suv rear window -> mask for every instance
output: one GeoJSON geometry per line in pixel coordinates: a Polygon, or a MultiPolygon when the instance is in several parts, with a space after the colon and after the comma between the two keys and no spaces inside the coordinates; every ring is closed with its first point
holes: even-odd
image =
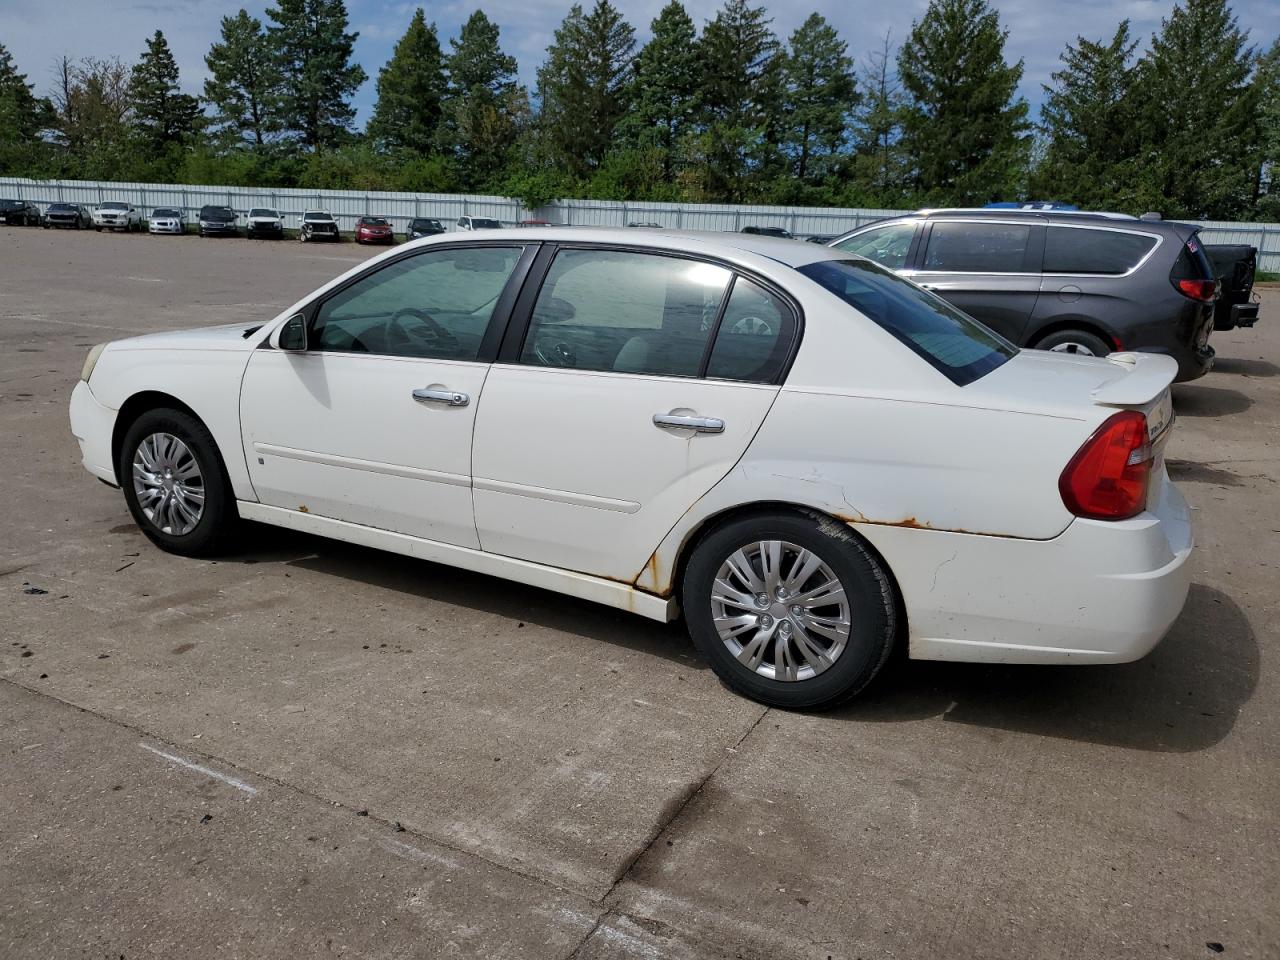
{"type": "Polygon", "coordinates": [[[927,292],[875,263],[865,260],[818,261],[798,268],[800,272],[858,310],[909,348],[958,385],[970,383],[1000,366],[1017,352],[1017,348],[997,334],[936,296],[927,292]]]}
{"type": "Polygon", "coordinates": [[[1033,226],[1026,224],[958,222],[938,221],[932,225],[922,270],[970,273],[1011,273],[1028,271],[1028,248],[1033,226]]]}
{"type": "Polygon", "coordinates": [[[1056,226],[1048,226],[1042,271],[1047,273],[1120,275],[1132,269],[1157,245],[1156,237],[1120,231],[1056,226]]]}

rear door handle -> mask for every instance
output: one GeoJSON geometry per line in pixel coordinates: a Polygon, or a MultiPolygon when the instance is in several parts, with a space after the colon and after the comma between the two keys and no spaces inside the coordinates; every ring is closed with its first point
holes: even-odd
{"type": "Polygon", "coordinates": [[[440,403],[452,406],[466,406],[470,399],[468,394],[444,389],[434,389],[420,388],[412,390],[412,396],[415,401],[426,403],[440,403]]]}
{"type": "Polygon", "coordinates": [[[718,418],[674,415],[670,414],[654,414],[652,420],[655,426],[665,429],[691,429],[699,433],[709,433],[718,434],[723,432],[725,428],[725,422],[718,418]]]}

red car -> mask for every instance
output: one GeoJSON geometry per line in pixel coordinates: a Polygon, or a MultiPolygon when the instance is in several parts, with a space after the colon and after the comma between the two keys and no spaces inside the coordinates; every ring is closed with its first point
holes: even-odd
{"type": "Polygon", "coordinates": [[[388,219],[384,217],[361,217],[357,222],[355,240],[359,243],[380,243],[391,244],[395,242],[392,228],[388,219]]]}

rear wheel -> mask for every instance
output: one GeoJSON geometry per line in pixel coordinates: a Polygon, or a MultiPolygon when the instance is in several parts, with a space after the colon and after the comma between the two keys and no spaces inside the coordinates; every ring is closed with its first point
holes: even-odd
{"type": "Polygon", "coordinates": [[[130,512],[145,535],[165,551],[188,556],[204,556],[220,552],[233,537],[239,517],[216,443],[204,424],[183,411],[159,408],[143,413],[130,427],[121,446],[117,468],[130,512]]]}
{"type": "Polygon", "coordinates": [[[730,521],[705,536],[691,554],[682,585],[682,601],[688,628],[696,646],[722,680],[738,692],[772,706],[799,709],[830,708],[854,696],[868,684],[888,659],[896,631],[896,599],[889,577],[876,558],[847,526],[817,515],[761,514],[730,521]]]}
{"type": "Polygon", "coordinates": [[[1112,347],[1097,335],[1083,330],[1060,330],[1043,337],[1034,345],[1036,349],[1047,350],[1054,352],[1103,357],[1113,352],[1112,347]]]}

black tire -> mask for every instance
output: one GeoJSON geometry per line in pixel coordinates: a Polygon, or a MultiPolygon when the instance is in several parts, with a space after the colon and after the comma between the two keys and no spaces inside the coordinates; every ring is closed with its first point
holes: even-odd
{"type": "Polygon", "coordinates": [[[762,513],[734,519],[710,531],[697,543],[689,559],[681,586],[684,617],[694,644],[720,678],[735,691],[767,705],[791,709],[826,709],[847,701],[866,687],[889,659],[897,631],[897,597],[888,573],[859,537],[844,524],[817,514],[762,513]],[[713,621],[712,594],[719,568],[735,551],[767,539],[793,544],[815,554],[836,575],[847,598],[851,628],[844,649],[825,670],[807,679],[784,681],[763,676],[739,661],[721,639],[713,621]]]}
{"type": "Polygon", "coordinates": [[[117,465],[117,475],[121,480],[128,508],[142,532],[156,545],[167,552],[194,557],[214,555],[225,551],[235,538],[240,521],[225,468],[213,437],[203,423],[183,411],[166,408],[145,411],[129,427],[122,442],[117,465]],[[159,432],[168,433],[185,443],[197,462],[203,481],[205,504],[199,520],[190,532],[180,535],[165,532],[143,513],[133,482],[133,460],[138,447],[146,437],[159,432]]]}
{"type": "Polygon", "coordinates": [[[1114,351],[1113,347],[1100,337],[1088,331],[1072,329],[1056,331],[1038,340],[1034,345],[1034,349],[1047,350],[1057,350],[1065,353],[1103,357],[1114,351]]]}

